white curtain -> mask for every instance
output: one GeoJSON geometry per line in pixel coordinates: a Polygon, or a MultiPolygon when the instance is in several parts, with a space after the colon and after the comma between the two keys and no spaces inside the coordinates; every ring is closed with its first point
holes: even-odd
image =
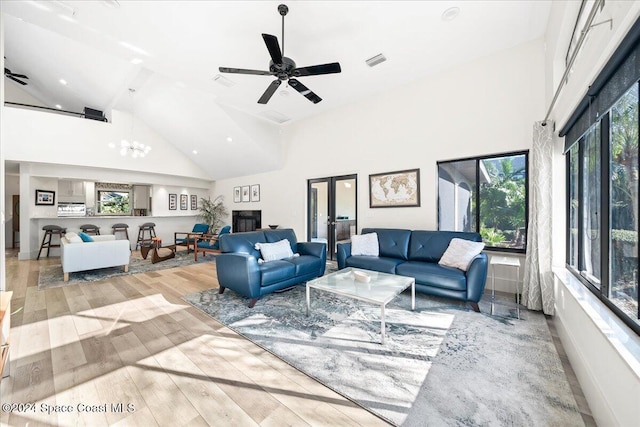
{"type": "Polygon", "coordinates": [[[553,140],[553,122],[546,122],[546,126],[541,122],[535,122],[533,129],[533,146],[529,156],[529,218],[522,303],[531,310],[542,310],[545,314],[552,315],[554,311],[554,303],[551,247],[552,247],[552,170],[553,140]]]}

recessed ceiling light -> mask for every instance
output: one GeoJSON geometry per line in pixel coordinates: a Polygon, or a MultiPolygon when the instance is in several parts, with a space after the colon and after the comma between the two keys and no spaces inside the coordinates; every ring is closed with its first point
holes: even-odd
{"type": "Polygon", "coordinates": [[[55,107],[58,109],[62,109],[62,106],[60,104],[56,104],[55,107]]]}
{"type": "Polygon", "coordinates": [[[64,79],[59,79],[59,83],[63,85],[67,85],[67,81],[64,79]]]}
{"type": "Polygon", "coordinates": [[[143,63],[143,60],[139,58],[133,58],[130,62],[135,65],[139,65],[139,64],[143,63]]]}
{"type": "Polygon", "coordinates": [[[198,151],[197,150],[193,150],[192,153],[196,155],[198,154],[198,151]]]}
{"type": "Polygon", "coordinates": [[[233,140],[233,138],[229,136],[226,138],[227,142],[232,142],[233,140]]]}
{"type": "Polygon", "coordinates": [[[458,17],[460,13],[460,8],[455,6],[447,9],[442,13],[442,20],[447,21],[451,21],[458,17]]]}
{"type": "Polygon", "coordinates": [[[112,142],[108,144],[108,147],[111,148],[115,148],[115,144],[112,142]]]}

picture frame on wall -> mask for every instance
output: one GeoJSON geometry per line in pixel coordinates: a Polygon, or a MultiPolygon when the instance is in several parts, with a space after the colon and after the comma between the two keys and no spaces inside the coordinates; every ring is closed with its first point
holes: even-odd
{"type": "Polygon", "coordinates": [[[180,197],[180,210],[187,210],[188,208],[188,195],[186,194],[181,194],[180,197]]]}
{"type": "Polygon", "coordinates": [[[190,196],[191,200],[191,210],[196,210],[198,209],[197,205],[198,199],[197,200],[197,195],[192,195],[190,196]]]}
{"type": "Polygon", "coordinates": [[[407,207],[420,207],[420,169],[411,169],[407,170],[381,173],[369,175],[369,194],[370,208],[407,207]]]}
{"type": "Polygon", "coordinates": [[[248,186],[242,186],[242,202],[249,202],[250,200],[250,186],[246,185],[248,186]]]}
{"type": "Polygon", "coordinates": [[[35,192],[35,205],[51,206],[55,206],[55,191],[42,190],[36,189],[35,192]]]}
{"type": "Polygon", "coordinates": [[[260,186],[261,185],[257,184],[251,186],[250,194],[250,198],[251,202],[259,202],[260,200],[260,186]]]}
{"type": "Polygon", "coordinates": [[[241,192],[241,187],[239,186],[233,188],[234,194],[233,199],[235,203],[241,202],[242,201],[241,192]]]}
{"type": "Polygon", "coordinates": [[[170,193],[169,196],[169,210],[177,210],[177,194],[173,193],[170,193]]]}

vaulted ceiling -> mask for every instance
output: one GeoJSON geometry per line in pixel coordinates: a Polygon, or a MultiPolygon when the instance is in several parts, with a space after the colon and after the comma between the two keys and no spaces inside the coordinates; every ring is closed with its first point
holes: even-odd
{"type": "MultiPolygon", "coordinates": [[[[275,77],[219,73],[219,66],[268,70],[270,57],[261,34],[274,34],[282,44],[282,20],[277,8],[281,1],[32,1],[0,1],[5,33],[5,67],[29,77],[29,85],[21,87],[47,105],[80,112],[86,106],[107,112],[114,108],[132,112],[216,179],[247,174],[247,153],[261,146],[262,141],[278,139],[280,127],[443,71],[448,68],[541,37],[546,29],[551,1],[288,1],[289,12],[285,19],[285,55],[301,66],[340,62],[342,73],[298,78],[323,100],[315,105],[284,82],[265,106],[256,102],[275,77]],[[382,53],[388,60],[371,68],[364,61],[382,53]],[[458,15],[449,20],[452,6],[460,9],[458,15]]],[[[264,168],[277,167],[275,159],[264,168]]],[[[259,164],[259,154],[253,162],[259,164]]]]}

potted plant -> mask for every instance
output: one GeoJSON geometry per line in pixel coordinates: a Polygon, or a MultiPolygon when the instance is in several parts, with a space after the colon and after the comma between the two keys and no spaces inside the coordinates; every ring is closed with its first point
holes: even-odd
{"type": "Polygon", "coordinates": [[[216,234],[223,223],[225,218],[228,214],[228,210],[223,203],[223,196],[221,194],[213,200],[209,198],[201,198],[200,208],[199,206],[200,216],[205,224],[209,224],[209,233],[216,234]]]}

